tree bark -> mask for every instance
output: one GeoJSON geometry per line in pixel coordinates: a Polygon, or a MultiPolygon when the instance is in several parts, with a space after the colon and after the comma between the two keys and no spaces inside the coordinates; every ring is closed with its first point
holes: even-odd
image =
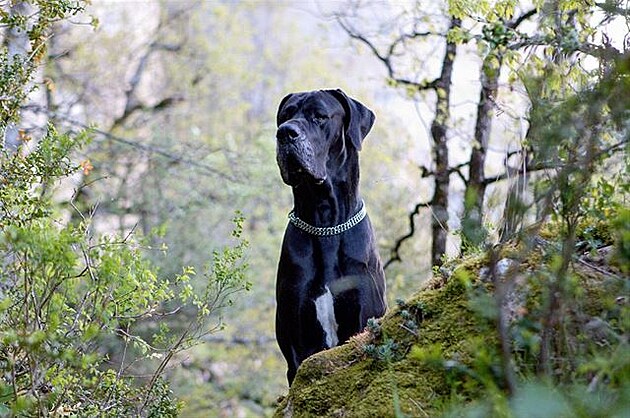
{"type": "MultiPolygon", "coordinates": [[[[432,247],[431,260],[433,266],[440,266],[445,253],[448,234],[448,196],[450,180],[448,141],[447,133],[450,116],[450,98],[453,66],[457,50],[456,42],[447,41],[445,54],[442,64],[441,73],[436,85],[436,97],[435,116],[431,125],[431,135],[434,142],[435,177],[435,186],[432,201],[432,247]]],[[[461,20],[452,17],[449,30],[461,26],[461,20]]]]}
{"type": "Polygon", "coordinates": [[[480,77],[481,89],[477,109],[477,116],[476,120],[471,154],[469,166],[469,177],[466,188],[465,212],[462,222],[462,231],[464,239],[468,244],[479,245],[484,241],[485,237],[482,221],[483,208],[486,186],[484,170],[492,125],[494,102],[498,88],[498,82],[502,61],[502,55],[498,52],[490,52],[483,60],[480,77]]]}

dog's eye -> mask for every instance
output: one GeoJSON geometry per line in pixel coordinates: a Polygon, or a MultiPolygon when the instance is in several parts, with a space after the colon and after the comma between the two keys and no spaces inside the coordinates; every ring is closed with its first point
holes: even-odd
{"type": "Polygon", "coordinates": [[[328,118],[327,116],[322,114],[316,113],[313,117],[313,121],[319,124],[323,123],[328,118]]]}

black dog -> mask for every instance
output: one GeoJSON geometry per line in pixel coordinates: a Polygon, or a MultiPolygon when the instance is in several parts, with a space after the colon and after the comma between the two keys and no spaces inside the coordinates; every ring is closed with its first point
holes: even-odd
{"type": "Polygon", "coordinates": [[[288,364],[287,377],[290,385],[301,362],[314,353],[338,345],[363,329],[369,318],[382,316],[386,310],[384,273],[377,251],[373,231],[358,191],[359,175],[358,152],[374,121],[374,114],[359,102],[346,96],[341,90],[323,90],[288,95],[281,101],[277,116],[277,160],[283,181],[292,187],[294,198],[294,210],[289,214],[290,222],[285,232],[278,270],[276,296],[277,301],[276,326],[277,341],[288,364]]]}

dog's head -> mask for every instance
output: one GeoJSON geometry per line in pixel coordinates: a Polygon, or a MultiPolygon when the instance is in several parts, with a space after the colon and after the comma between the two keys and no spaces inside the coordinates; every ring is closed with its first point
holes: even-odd
{"type": "Polygon", "coordinates": [[[347,96],[340,90],[321,90],[317,91],[289,94],[281,101],[277,115],[277,160],[284,183],[295,187],[305,181],[321,184],[328,178],[327,164],[333,152],[344,153],[355,151],[359,151],[363,140],[371,129],[375,118],[373,112],[357,101],[347,96]]]}

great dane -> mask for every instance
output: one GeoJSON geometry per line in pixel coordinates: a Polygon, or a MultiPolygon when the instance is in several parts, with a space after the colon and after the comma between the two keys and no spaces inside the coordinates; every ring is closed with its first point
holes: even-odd
{"type": "Polygon", "coordinates": [[[382,316],[386,310],[384,273],[378,254],[373,230],[359,192],[359,153],[363,141],[373,125],[374,115],[369,109],[340,90],[320,90],[287,95],[280,103],[277,115],[277,161],[283,181],[293,189],[294,204],[285,233],[278,268],[276,291],[276,334],[278,343],[288,364],[287,377],[290,386],[299,366],[310,355],[344,342],[364,328],[369,318],[382,316]]]}

